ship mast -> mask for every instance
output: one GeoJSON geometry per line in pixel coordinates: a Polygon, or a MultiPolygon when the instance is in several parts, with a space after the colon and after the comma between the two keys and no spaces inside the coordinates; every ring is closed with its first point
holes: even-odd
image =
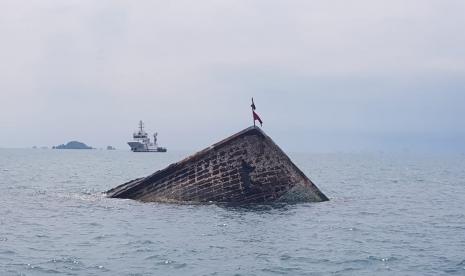
{"type": "Polygon", "coordinates": [[[143,133],[143,124],[142,120],[140,120],[139,125],[140,132],[143,133]]]}

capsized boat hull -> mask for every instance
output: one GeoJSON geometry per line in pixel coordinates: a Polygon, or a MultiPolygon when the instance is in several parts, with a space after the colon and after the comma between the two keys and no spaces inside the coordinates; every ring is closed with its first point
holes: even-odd
{"type": "Polygon", "coordinates": [[[250,127],[212,146],[166,168],[146,177],[132,180],[106,192],[108,197],[133,199],[148,202],[209,202],[243,204],[254,203],[289,202],[318,202],[329,200],[316,186],[262,130],[256,127],[250,127]]]}

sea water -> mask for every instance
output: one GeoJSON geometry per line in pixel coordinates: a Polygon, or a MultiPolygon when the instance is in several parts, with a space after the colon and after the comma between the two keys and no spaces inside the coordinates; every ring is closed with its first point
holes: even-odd
{"type": "Polygon", "coordinates": [[[0,275],[289,275],[465,275],[465,155],[367,154],[289,154],[295,162],[329,198],[330,202],[272,206],[268,205],[229,208],[215,205],[188,205],[145,203],[129,200],[105,198],[102,192],[135,178],[148,175],[184,157],[188,153],[133,153],[128,151],[80,150],[0,149],[0,275]]]}

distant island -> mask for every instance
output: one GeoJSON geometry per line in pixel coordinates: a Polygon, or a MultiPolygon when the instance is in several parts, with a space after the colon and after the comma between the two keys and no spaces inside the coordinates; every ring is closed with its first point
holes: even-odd
{"type": "Polygon", "coordinates": [[[72,142],[68,142],[66,145],[64,144],[58,146],[54,146],[53,149],[93,149],[93,148],[89,146],[84,143],[76,141],[70,141],[72,142]]]}

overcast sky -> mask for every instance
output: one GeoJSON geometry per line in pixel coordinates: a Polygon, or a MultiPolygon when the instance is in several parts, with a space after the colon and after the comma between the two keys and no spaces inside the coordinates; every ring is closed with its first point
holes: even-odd
{"type": "Polygon", "coordinates": [[[250,96],[255,97],[258,112],[264,121],[264,130],[287,151],[375,151],[380,150],[465,151],[465,1],[461,0],[290,0],[172,1],[0,0],[0,147],[52,146],[77,139],[97,148],[112,145],[125,150],[139,120],[144,120],[149,132],[159,131],[159,143],[171,149],[197,150],[251,125],[250,96]]]}

